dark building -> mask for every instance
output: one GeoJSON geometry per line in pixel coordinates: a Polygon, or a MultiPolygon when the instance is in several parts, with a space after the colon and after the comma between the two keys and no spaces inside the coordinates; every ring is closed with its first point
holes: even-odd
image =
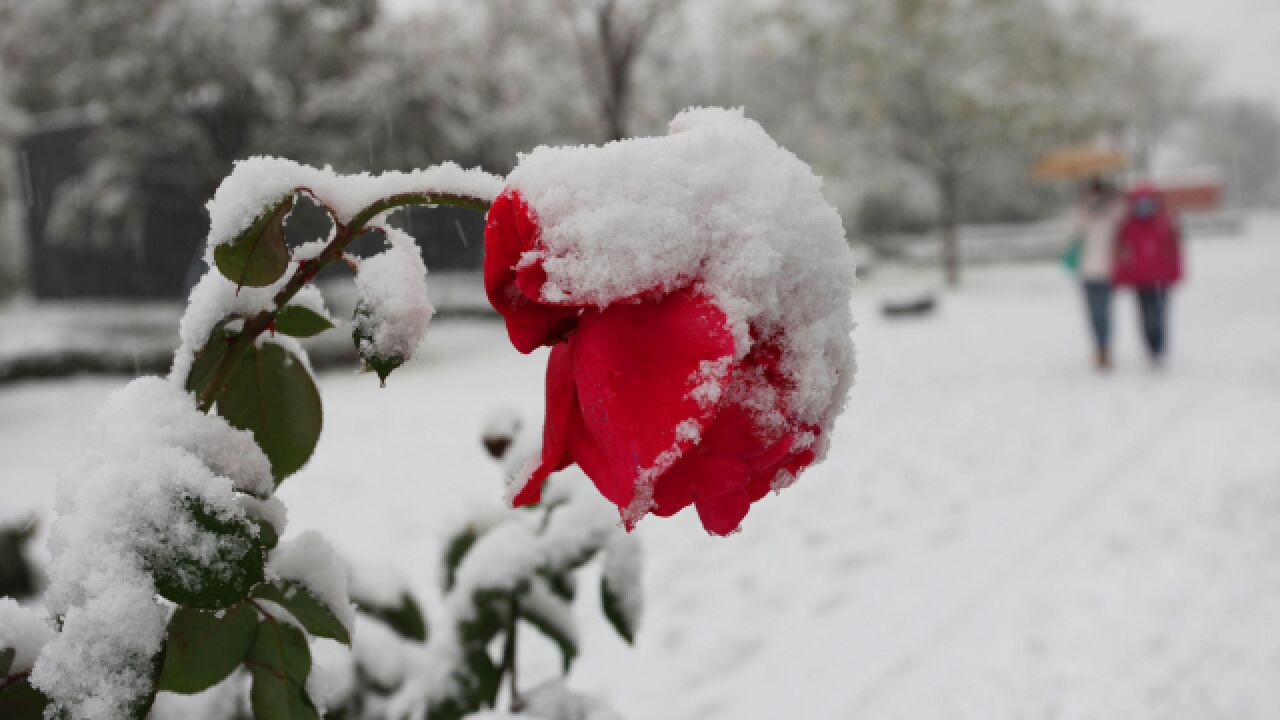
{"type": "MultiPolygon", "coordinates": [[[[111,223],[88,212],[74,212],[72,222],[50,223],[55,203],[91,203],[74,186],[86,165],[85,157],[102,125],[89,117],[44,124],[21,139],[17,148],[18,161],[23,165],[30,289],[39,299],[96,298],[143,299],[182,299],[203,269],[201,258],[207,229],[206,194],[199,187],[200,170],[190,158],[157,155],[141,159],[130,223],[111,223]]],[[[449,208],[413,208],[400,214],[400,221],[420,242],[425,262],[432,273],[479,272],[483,256],[483,216],[478,212],[449,208]]],[[[301,206],[287,229],[292,243],[321,238],[327,231],[326,221],[318,209],[301,206]]],[[[352,249],[360,255],[379,251],[378,243],[371,239],[352,249]]]]}

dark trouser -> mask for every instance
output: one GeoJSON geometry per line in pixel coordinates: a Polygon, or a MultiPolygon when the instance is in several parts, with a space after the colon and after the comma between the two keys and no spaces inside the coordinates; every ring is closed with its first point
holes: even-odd
{"type": "Polygon", "coordinates": [[[1098,280],[1085,280],[1083,286],[1090,326],[1094,337],[1095,346],[1098,353],[1105,356],[1109,353],[1110,333],[1110,315],[1112,287],[1108,281],[1098,280]]]}
{"type": "Polygon", "coordinates": [[[1152,358],[1159,359],[1163,357],[1167,344],[1167,320],[1169,300],[1169,286],[1140,287],[1136,291],[1144,338],[1152,358]]]}

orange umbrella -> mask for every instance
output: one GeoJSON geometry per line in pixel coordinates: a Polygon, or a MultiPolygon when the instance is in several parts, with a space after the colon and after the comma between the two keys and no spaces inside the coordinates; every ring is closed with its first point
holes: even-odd
{"type": "Polygon", "coordinates": [[[1124,155],[1114,150],[1089,146],[1073,146],[1054,150],[1042,156],[1033,169],[1034,175],[1040,180],[1073,180],[1098,175],[1106,175],[1122,170],[1126,164],[1124,155]]]}

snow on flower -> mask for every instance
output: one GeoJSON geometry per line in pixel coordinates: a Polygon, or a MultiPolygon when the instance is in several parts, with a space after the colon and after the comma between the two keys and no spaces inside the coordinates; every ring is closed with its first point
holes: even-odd
{"type": "Polygon", "coordinates": [[[677,114],[667,136],[618,141],[599,147],[541,147],[523,156],[489,211],[486,227],[485,283],[490,302],[504,316],[511,342],[522,353],[550,345],[542,455],[515,495],[516,505],[535,502],[548,475],[573,463],[581,467],[631,527],[648,512],[666,516],[693,504],[707,530],[718,535],[735,531],[752,503],[824,455],[827,433],[842,408],[854,373],[849,300],[855,272],[839,215],[822,197],[820,178],[739,111],[703,107],[677,114]]]}

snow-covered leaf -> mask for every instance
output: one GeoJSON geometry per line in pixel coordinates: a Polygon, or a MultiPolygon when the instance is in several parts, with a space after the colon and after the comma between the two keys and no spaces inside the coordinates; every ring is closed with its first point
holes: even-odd
{"type": "Polygon", "coordinates": [[[567,573],[561,573],[559,574],[548,574],[545,578],[549,589],[556,595],[568,602],[572,602],[576,598],[577,582],[575,575],[567,573]]]}
{"type": "Polygon", "coordinates": [[[427,641],[428,630],[424,614],[416,600],[407,592],[401,592],[398,604],[386,604],[363,598],[352,598],[362,612],[383,622],[404,639],[423,643],[427,641]]]}
{"type": "Polygon", "coordinates": [[[501,672],[483,647],[467,650],[462,662],[453,673],[454,692],[450,695],[433,699],[427,711],[426,720],[459,720],[485,707],[493,707],[502,677],[501,672]]]}
{"type": "Polygon", "coordinates": [[[640,544],[634,537],[620,533],[610,539],[605,548],[601,582],[601,596],[603,612],[610,623],[627,643],[633,644],[643,607],[642,586],[642,557],[640,544]]]}
{"type": "Polygon", "coordinates": [[[293,195],[289,194],[283,199],[258,215],[251,225],[238,235],[229,243],[217,246],[214,250],[215,263],[222,274],[238,286],[263,287],[271,284],[280,279],[288,268],[289,252],[285,239],[284,224],[293,206],[293,195]]]}
{"type": "Polygon", "coordinates": [[[279,530],[269,521],[264,518],[259,518],[256,523],[259,531],[258,540],[261,547],[267,550],[271,550],[277,546],[279,542],[279,530]]]}
{"type": "Polygon", "coordinates": [[[482,531],[474,525],[470,524],[463,528],[451,538],[445,549],[443,575],[445,592],[452,591],[456,581],[457,570],[469,551],[480,537],[482,531]]]}
{"type": "Polygon", "coordinates": [[[187,391],[198,395],[212,379],[214,373],[225,357],[231,345],[230,340],[232,336],[226,329],[229,319],[224,319],[215,325],[206,342],[196,354],[184,384],[187,391]]]}
{"type": "Polygon", "coordinates": [[[302,584],[294,581],[283,580],[264,583],[253,589],[253,597],[270,601],[279,605],[289,612],[311,634],[318,637],[326,637],[347,645],[351,644],[351,635],[333,611],[302,584]]]}
{"type": "Polygon", "coordinates": [[[169,547],[164,557],[152,560],[150,569],[154,578],[157,592],[170,601],[183,606],[205,609],[225,608],[243,599],[252,587],[263,579],[263,554],[248,522],[241,519],[224,519],[219,517],[201,500],[192,498],[186,502],[187,511],[199,531],[199,536],[169,547]]]}
{"type": "Polygon", "coordinates": [[[246,603],[230,608],[220,617],[217,613],[180,607],[171,618],[168,626],[164,664],[156,687],[161,690],[185,694],[202,692],[226,678],[244,659],[255,641],[258,619],[256,611],[246,603]]]}
{"type": "Polygon", "coordinates": [[[323,417],[320,396],[309,371],[298,358],[278,344],[268,342],[250,349],[229,375],[226,387],[217,398],[217,412],[235,427],[251,431],[255,440],[270,460],[273,476],[278,483],[301,468],[312,455],[320,434],[323,417]]]}
{"type": "Polygon", "coordinates": [[[361,262],[356,278],[359,300],[355,311],[352,335],[356,349],[368,368],[377,374],[383,383],[391,372],[410,358],[421,341],[434,310],[427,297],[426,270],[419,248],[411,236],[397,228],[383,228],[388,246],[386,250],[361,262]]]}
{"type": "Polygon", "coordinates": [[[521,616],[548,638],[557,646],[561,653],[563,672],[567,673],[578,653],[578,638],[571,605],[552,591],[544,580],[538,578],[531,583],[529,591],[521,597],[519,605],[521,616]]]}
{"type": "Polygon", "coordinates": [[[312,337],[334,327],[334,323],[329,319],[309,308],[300,305],[290,304],[281,309],[275,318],[275,330],[280,333],[296,337],[312,337]]]}

